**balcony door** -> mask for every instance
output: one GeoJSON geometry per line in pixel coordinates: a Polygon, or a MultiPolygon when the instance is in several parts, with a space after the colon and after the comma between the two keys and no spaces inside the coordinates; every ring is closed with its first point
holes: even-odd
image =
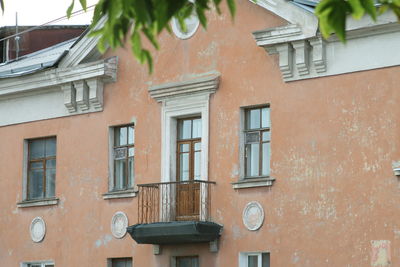
{"type": "Polygon", "coordinates": [[[177,125],[178,129],[177,142],[177,179],[176,196],[176,220],[180,221],[191,220],[199,220],[200,185],[193,180],[200,180],[201,176],[201,118],[197,117],[195,118],[191,118],[179,119],[177,125]]]}

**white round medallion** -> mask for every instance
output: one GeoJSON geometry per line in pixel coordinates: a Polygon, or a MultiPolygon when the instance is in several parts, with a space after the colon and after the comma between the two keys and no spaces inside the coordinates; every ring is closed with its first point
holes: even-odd
{"type": "Polygon", "coordinates": [[[31,239],[35,242],[41,242],[44,238],[46,232],[46,228],[44,220],[40,217],[37,217],[33,219],[30,225],[30,231],[31,239]]]}
{"type": "Polygon", "coordinates": [[[114,237],[117,238],[123,238],[125,235],[127,231],[128,223],[128,218],[124,212],[116,212],[113,216],[111,222],[111,231],[114,237]]]}
{"type": "Polygon", "coordinates": [[[172,19],[171,22],[172,29],[174,33],[178,38],[183,39],[187,39],[194,35],[194,34],[197,30],[199,26],[200,22],[195,12],[193,12],[189,17],[184,20],[184,22],[186,26],[186,31],[183,30],[180,25],[178,20],[175,18],[172,19]]]}
{"type": "Polygon", "coordinates": [[[257,230],[262,226],[264,219],[264,212],[262,207],[258,202],[254,201],[253,202],[249,202],[244,209],[243,212],[242,219],[243,217],[243,222],[247,229],[253,231],[257,230]]]}

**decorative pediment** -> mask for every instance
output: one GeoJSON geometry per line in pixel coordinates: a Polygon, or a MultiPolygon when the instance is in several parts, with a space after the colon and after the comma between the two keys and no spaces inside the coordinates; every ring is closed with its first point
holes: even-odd
{"type": "MultiPolygon", "coordinates": [[[[75,42],[71,42],[48,48],[26,56],[22,59],[2,66],[3,73],[0,84],[0,126],[33,121],[101,111],[103,110],[103,92],[105,83],[116,81],[117,73],[117,58],[102,59],[96,47],[99,37],[93,37],[87,32],[75,42]],[[47,61],[49,66],[43,67],[35,67],[42,58],[47,61]],[[56,52],[57,58],[50,57],[56,52]],[[30,71],[19,71],[24,68],[30,71]]],[[[95,29],[102,26],[103,18],[95,29]]]]}
{"type": "Polygon", "coordinates": [[[220,73],[216,72],[217,73],[205,74],[198,78],[182,82],[168,83],[150,87],[149,90],[150,95],[159,102],[165,99],[191,95],[192,94],[202,93],[209,94],[213,93],[217,90],[219,83],[220,77],[220,73]]]}
{"type": "Polygon", "coordinates": [[[400,65],[400,56],[395,53],[388,53],[394,45],[400,43],[400,27],[394,14],[389,12],[379,16],[375,23],[368,16],[360,20],[347,19],[346,29],[347,33],[347,44],[341,43],[335,35],[325,41],[317,30],[318,22],[317,18],[313,13],[294,4],[290,1],[280,0],[258,0],[257,4],[288,21],[291,24],[253,32],[257,45],[265,49],[270,55],[277,54],[280,68],[284,82],[310,78],[327,76],[385,67],[400,65]]]}

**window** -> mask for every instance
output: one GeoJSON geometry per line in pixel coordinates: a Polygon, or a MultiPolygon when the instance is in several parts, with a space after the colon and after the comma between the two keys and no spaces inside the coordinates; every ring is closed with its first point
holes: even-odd
{"type": "Polygon", "coordinates": [[[23,262],[22,267],[55,267],[55,264],[52,262],[32,262],[30,263],[24,263],[23,262]]]}
{"type": "Polygon", "coordinates": [[[132,267],[132,258],[113,258],[108,260],[108,267],[132,267]]]}
{"type": "Polygon", "coordinates": [[[270,176],[270,112],[269,107],[262,107],[258,108],[245,109],[245,128],[244,130],[245,134],[244,138],[245,146],[245,178],[261,177],[270,176]]]}
{"type": "Polygon", "coordinates": [[[33,200],[47,198],[51,198],[55,196],[55,187],[56,165],[56,139],[54,136],[49,138],[45,138],[28,140],[28,159],[27,192],[26,200],[33,200]]]}
{"type": "Polygon", "coordinates": [[[200,168],[201,164],[201,118],[190,118],[188,119],[182,119],[178,120],[178,129],[177,152],[177,165],[178,181],[200,180],[201,176],[201,172],[200,168]]]}
{"type": "Polygon", "coordinates": [[[240,253],[239,264],[240,267],[270,267],[270,254],[265,252],[249,252],[247,253],[240,253]]]}
{"type": "Polygon", "coordinates": [[[199,260],[198,256],[180,256],[178,257],[174,257],[172,266],[175,267],[199,267],[199,260]]]}
{"type": "Polygon", "coordinates": [[[133,125],[128,125],[126,126],[114,127],[114,135],[113,158],[114,162],[113,179],[113,186],[112,191],[117,191],[126,190],[133,187],[134,173],[134,152],[135,154],[134,142],[135,134],[133,125]]]}

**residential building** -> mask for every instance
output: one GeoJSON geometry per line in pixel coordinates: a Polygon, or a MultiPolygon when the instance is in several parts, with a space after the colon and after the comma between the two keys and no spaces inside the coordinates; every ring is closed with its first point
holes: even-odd
{"type": "Polygon", "coordinates": [[[283,0],[258,0],[256,5],[250,1],[237,1],[237,14],[233,22],[225,9],[221,17],[210,13],[207,31],[199,28],[196,17],[189,18],[187,31],[182,31],[177,23],[172,22],[173,33],[160,35],[160,51],[154,53],[154,73],[136,62],[128,48],[122,48],[100,55],[96,48],[98,38],[87,34],[34,53],[0,67],[0,236],[0,266],[44,267],[77,266],[202,266],[228,267],[347,266],[396,266],[400,264],[400,146],[398,118],[400,113],[398,84],[400,57],[395,50],[400,41],[400,27],[394,14],[387,13],[373,23],[367,19],[347,22],[347,43],[343,44],[334,37],[323,41],[318,30],[318,21],[308,6],[283,0]]]}

